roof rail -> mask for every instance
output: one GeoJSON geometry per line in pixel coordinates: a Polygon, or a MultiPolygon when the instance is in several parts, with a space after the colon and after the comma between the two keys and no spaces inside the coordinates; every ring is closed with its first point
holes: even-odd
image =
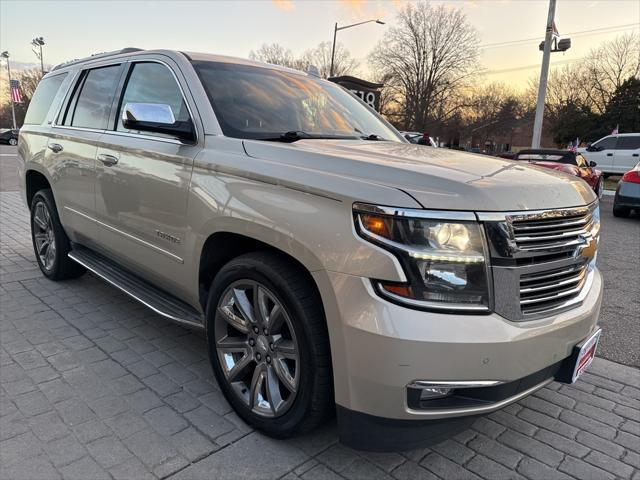
{"type": "Polygon", "coordinates": [[[142,51],[145,49],[136,48],[132,47],[128,47],[120,50],[98,53],[84,58],[71,60],[60,64],[55,66],[52,71],[69,66],[91,60],[109,57],[120,54],[132,53],[142,51]]]}

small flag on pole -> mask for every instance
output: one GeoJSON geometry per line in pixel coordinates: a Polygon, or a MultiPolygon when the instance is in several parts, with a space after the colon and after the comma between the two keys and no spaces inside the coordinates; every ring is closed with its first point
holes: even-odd
{"type": "Polygon", "coordinates": [[[17,80],[11,80],[10,82],[11,98],[14,103],[22,103],[23,101],[22,96],[20,90],[20,82],[17,80]]]}
{"type": "Polygon", "coordinates": [[[619,125],[616,125],[615,129],[612,131],[611,135],[618,135],[619,133],[619,125]]]}

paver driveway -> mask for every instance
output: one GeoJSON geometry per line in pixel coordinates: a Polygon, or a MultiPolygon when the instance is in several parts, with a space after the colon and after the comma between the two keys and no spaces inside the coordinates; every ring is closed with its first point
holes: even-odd
{"type": "Polygon", "coordinates": [[[400,453],[376,454],[359,453],[337,444],[335,425],[330,424],[307,436],[286,441],[275,441],[251,430],[233,413],[219,391],[208,364],[203,336],[169,323],[90,274],[73,281],[54,283],[43,278],[37,269],[30,244],[27,215],[16,191],[0,193],[0,335],[1,357],[0,478],[23,480],[67,478],[87,480],[103,478],[126,479],[166,478],[185,479],[269,478],[304,479],[404,479],[529,478],[533,479],[574,478],[612,479],[617,477],[640,480],[640,371],[599,359],[575,386],[562,386],[555,383],[515,405],[477,421],[472,429],[432,448],[400,453]]]}

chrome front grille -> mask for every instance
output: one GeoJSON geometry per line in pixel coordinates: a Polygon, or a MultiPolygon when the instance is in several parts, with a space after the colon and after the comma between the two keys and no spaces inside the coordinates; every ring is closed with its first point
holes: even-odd
{"type": "Polygon", "coordinates": [[[560,268],[522,275],[520,279],[520,305],[522,313],[526,316],[555,309],[567,303],[579,295],[587,279],[588,269],[587,265],[575,265],[567,268],[560,268]]]}
{"type": "Polygon", "coordinates": [[[556,216],[552,212],[546,216],[542,215],[532,218],[520,220],[513,219],[511,224],[516,247],[523,251],[536,251],[575,246],[583,243],[584,236],[588,234],[592,226],[592,213],[586,209],[574,215],[568,216],[556,216]]]}
{"type": "Polygon", "coordinates": [[[484,225],[489,245],[493,280],[493,310],[511,321],[533,320],[579,306],[588,292],[593,279],[596,252],[599,234],[599,214],[598,205],[595,201],[591,206],[541,211],[497,213],[478,213],[478,218],[484,225]]]}

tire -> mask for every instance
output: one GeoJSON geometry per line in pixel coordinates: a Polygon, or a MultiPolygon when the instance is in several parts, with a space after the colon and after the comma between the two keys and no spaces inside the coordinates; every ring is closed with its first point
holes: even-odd
{"type": "Polygon", "coordinates": [[[280,255],[270,252],[256,252],[237,257],[222,267],[212,282],[207,303],[206,326],[209,355],[214,373],[224,395],[242,419],[255,428],[272,437],[285,438],[311,430],[333,414],[335,410],[328,333],[321,300],[308,274],[280,255]],[[254,309],[259,304],[264,308],[254,309]]]}
{"type": "Polygon", "coordinates": [[[48,278],[52,280],[62,280],[76,278],[80,276],[85,272],[85,268],[70,259],[67,255],[71,249],[70,242],[60,222],[53,195],[51,189],[44,189],[37,192],[34,196],[31,203],[31,233],[35,256],[41,271],[48,278]]]}
{"type": "Polygon", "coordinates": [[[16,146],[18,142],[16,139],[12,138],[10,140],[9,138],[8,144],[12,146],[16,146]]]}
{"type": "Polygon", "coordinates": [[[604,189],[604,176],[601,176],[598,182],[598,184],[595,192],[599,200],[600,199],[601,199],[603,195],[604,189]]]}
{"type": "Polygon", "coordinates": [[[623,207],[617,206],[614,205],[613,210],[613,214],[615,217],[624,218],[628,217],[630,215],[630,211],[631,209],[627,207],[623,207]]]}

